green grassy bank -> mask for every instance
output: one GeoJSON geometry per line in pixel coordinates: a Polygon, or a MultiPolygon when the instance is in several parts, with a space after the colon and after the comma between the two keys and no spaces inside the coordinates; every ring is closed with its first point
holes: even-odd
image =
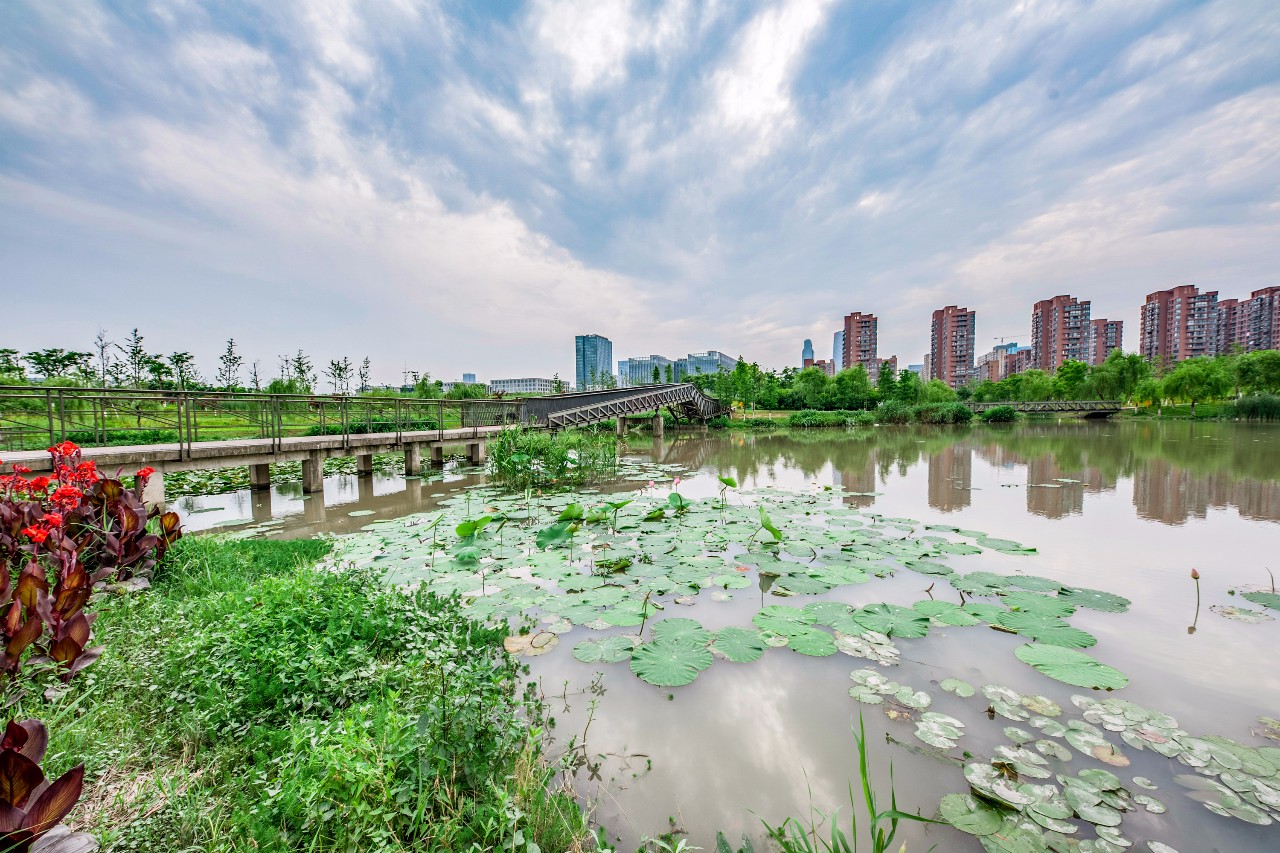
{"type": "Polygon", "coordinates": [[[101,658],[59,697],[47,698],[39,687],[7,690],[13,716],[47,720],[51,736],[46,768],[56,773],[82,761],[87,765],[86,794],[68,822],[99,837],[107,851],[231,851],[574,850],[594,847],[584,815],[570,793],[556,786],[539,750],[541,708],[521,686],[520,664],[501,649],[505,631],[460,617],[456,601],[390,590],[370,571],[320,572],[312,566],[330,550],[324,541],[231,541],[214,537],[188,537],[174,546],[149,591],[97,599],[96,641],[106,646],[101,658]]]}

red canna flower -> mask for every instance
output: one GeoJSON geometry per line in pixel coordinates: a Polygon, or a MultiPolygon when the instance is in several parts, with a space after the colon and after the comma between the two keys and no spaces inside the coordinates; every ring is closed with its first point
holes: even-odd
{"type": "Polygon", "coordinates": [[[30,481],[30,488],[37,491],[43,491],[47,489],[51,481],[49,477],[45,476],[39,476],[30,481]]]}
{"type": "Polygon", "coordinates": [[[144,481],[150,478],[155,472],[155,468],[148,466],[141,469],[136,472],[136,478],[144,481]]]}
{"type": "Polygon", "coordinates": [[[47,538],[50,531],[42,527],[33,526],[22,529],[22,534],[26,536],[33,542],[39,544],[44,542],[47,538]]]}
{"type": "Polygon", "coordinates": [[[13,468],[14,472],[20,474],[24,474],[31,473],[32,469],[27,466],[14,464],[13,468]]]}
{"type": "Polygon", "coordinates": [[[50,527],[60,527],[63,523],[63,516],[58,513],[46,513],[44,516],[43,521],[47,523],[50,527]]]}

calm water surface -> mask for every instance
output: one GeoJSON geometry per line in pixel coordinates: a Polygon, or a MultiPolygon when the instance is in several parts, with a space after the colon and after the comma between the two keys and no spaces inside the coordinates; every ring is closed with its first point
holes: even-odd
{"type": "MultiPolygon", "coordinates": [[[[1280,571],[1280,429],[1227,424],[1066,422],[999,427],[900,429],[770,435],[698,434],[636,447],[637,452],[703,472],[681,489],[687,498],[715,495],[717,474],[733,474],[744,486],[804,489],[831,484],[866,495],[845,497],[845,504],[889,516],[975,529],[1037,547],[1035,556],[992,554],[950,558],[957,571],[1021,572],[1117,593],[1134,602],[1126,614],[1079,611],[1070,622],[1099,638],[1092,654],[1131,676],[1120,697],[1172,715],[1194,735],[1219,734],[1253,746],[1269,743],[1253,732],[1258,715],[1280,716],[1280,621],[1249,624],[1221,617],[1210,606],[1230,604],[1261,610],[1228,591],[1270,588],[1267,570],[1280,571]],[[1198,618],[1191,567],[1202,577],[1198,618]]],[[[715,664],[688,687],[661,690],[638,680],[622,664],[597,667],[606,674],[591,690],[595,669],[571,658],[572,645],[590,632],[579,628],[553,651],[531,663],[556,715],[557,748],[588,731],[578,790],[595,804],[597,817],[627,849],[676,823],[701,848],[713,848],[716,829],[759,837],[760,821],[843,806],[841,821],[848,823],[847,785],[856,779],[856,753],[849,726],[863,710],[881,786],[887,794],[887,764],[893,761],[900,807],[930,813],[944,794],[967,790],[961,770],[886,741],[886,735],[913,744],[912,724],[889,721],[877,708],[857,705],[847,694],[850,671],[871,663],[842,655],[813,659],[779,649],[750,665],[715,664]]],[[[296,487],[179,501],[192,529],[244,518],[268,535],[292,537],[355,530],[373,520],[421,511],[483,476],[461,470],[426,480],[338,477],[326,483],[325,499],[302,500],[296,487]]],[[[974,714],[986,700],[957,698],[936,688],[947,676],[1047,695],[1066,706],[1077,690],[1042,677],[1013,657],[1021,638],[976,627],[934,629],[928,638],[897,640],[904,661],[884,674],[933,695],[933,709],[970,722],[959,749],[987,756],[1011,721],[974,714]]],[[[1280,850],[1280,826],[1256,827],[1212,814],[1188,798],[1172,777],[1189,769],[1149,752],[1124,749],[1133,764],[1113,770],[1126,781],[1138,774],[1156,781],[1168,814],[1126,813],[1122,831],[1143,851],[1145,839],[1161,840],[1182,852],[1280,850]]],[[[711,628],[748,624],[759,606],[783,601],[749,587],[720,603],[703,596],[679,611],[711,628]]],[[[934,578],[903,570],[890,579],[835,590],[823,596],[859,605],[882,600],[907,605],[921,598],[934,578]]],[[[974,840],[947,828],[909,827],[899,834],[912,850],[977,850],[974,840]]],[[[1066,772],[1101,764],[1075,754],[1066,772]]],[[[954,600],[956,594],[942,581],[934,592],[954,600]]]]}

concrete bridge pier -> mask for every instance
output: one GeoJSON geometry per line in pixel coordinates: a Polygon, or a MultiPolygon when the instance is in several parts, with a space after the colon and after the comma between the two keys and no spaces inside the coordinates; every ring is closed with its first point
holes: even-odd
{"type": "Polygon", "coordinates": [[[409,443],[404,445],[405,463],[405,472],[406,476],[417,475],[420,473],[422,465],[421,454],[421,445],[417,443],[409,443]]]}
{"type": "Polygon", "coordinates": [[[267,462],[248,466],[249,470],[250,490],[255,492],[260,491],[265,491],[270,489],[270,466],[267,462]]]}
{"type": "Polygon", "coordinates": [[[619,414],[615,420],[616,422],[616,433],[617,437],[622,438],[626,436],[628,428],[626,417],[627,416],[619,414]]]}
{"type": "Polygon", "coordinates": [[[362,504],[373,499],[374,497],[373,479],[371,475],[362,475],[358,476],[357,483],[358,499],[362,504]]]}
{"type": "Polygon", "coordinates": [[[469,463],[474,464],[482,464],[486,462],[487,458],[487,450],[485,442],[481,441],[479,442],[469,443],[467,446],[467,458],[469,463]]]}
{"type": "Polygon", "coordinates": [[[360,476],[368,476],[373,474],[373,454],[361,454],[356,457],[357,463],[357,474],[360,476]]]}
{"type": "Polygon", "coordinates": [[[164,509],[166,505],[163,474],[157,471],[149,477],[142,494],[143,503],[148,508],[157,507],[164,509]]]}
{"type": "Polygon", "coordinates": [[[302,460],[303,492],[307,494],[316,493],[323,493],[323,455],[318,451],[311,451],[306,459],[302,460]]]}
{"type": "Polygon", "coordinates": [[[654,414],[652,421],[652,430],[654,438],[662,438],[664,434],[664,425],[661,413],[654,414]]]}
{"type": "Polygon", "coordinates": [[[309,523],[314,523],[326,521],[326,509],[322,493],[303,501],[303,519],[309,523]]]}
{"type": "Polygon", "coordinates": [[[436,444],[431,446],[431,455],[430,459],[432,467],[443,467],[444,463],[443,445],[436,444]]]}

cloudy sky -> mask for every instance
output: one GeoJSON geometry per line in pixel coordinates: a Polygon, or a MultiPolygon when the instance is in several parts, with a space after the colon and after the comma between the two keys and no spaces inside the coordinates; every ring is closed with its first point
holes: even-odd
{"type": "Polygon", "coordinates": [[[1280,282],[1280,4],[1272,0],[950,0],[864,0],[488,2],[465,0],[337,0],[242,2],[7,0],[0,8],[0,276],[6,325],[0,346],[87,348],[99,326],[118,338],[137,325],[154,351],[194,350],[208,375],[227,336],[271,373],[277,354],[303,348],[315,359],[371,357],[377,380],[398,380],[404,365],[444,378],[572,374],[574,333],[597,332],[614,339],[615,357],[717,348],[776,368],[796,362],[805,336],[824,354],[842,314],[861,309],[880,316],[880,354],[921,361],[932,309],[954,302],[977,309],[980,345],[1002,335],[1025,340],[1033,300],[1063,292],[1093,300],[1094,315],[1124,319],[1127,345],[1136,343],[1137,308],[1145,292],[1187,282],[1238,296],[1280,282]]]}

